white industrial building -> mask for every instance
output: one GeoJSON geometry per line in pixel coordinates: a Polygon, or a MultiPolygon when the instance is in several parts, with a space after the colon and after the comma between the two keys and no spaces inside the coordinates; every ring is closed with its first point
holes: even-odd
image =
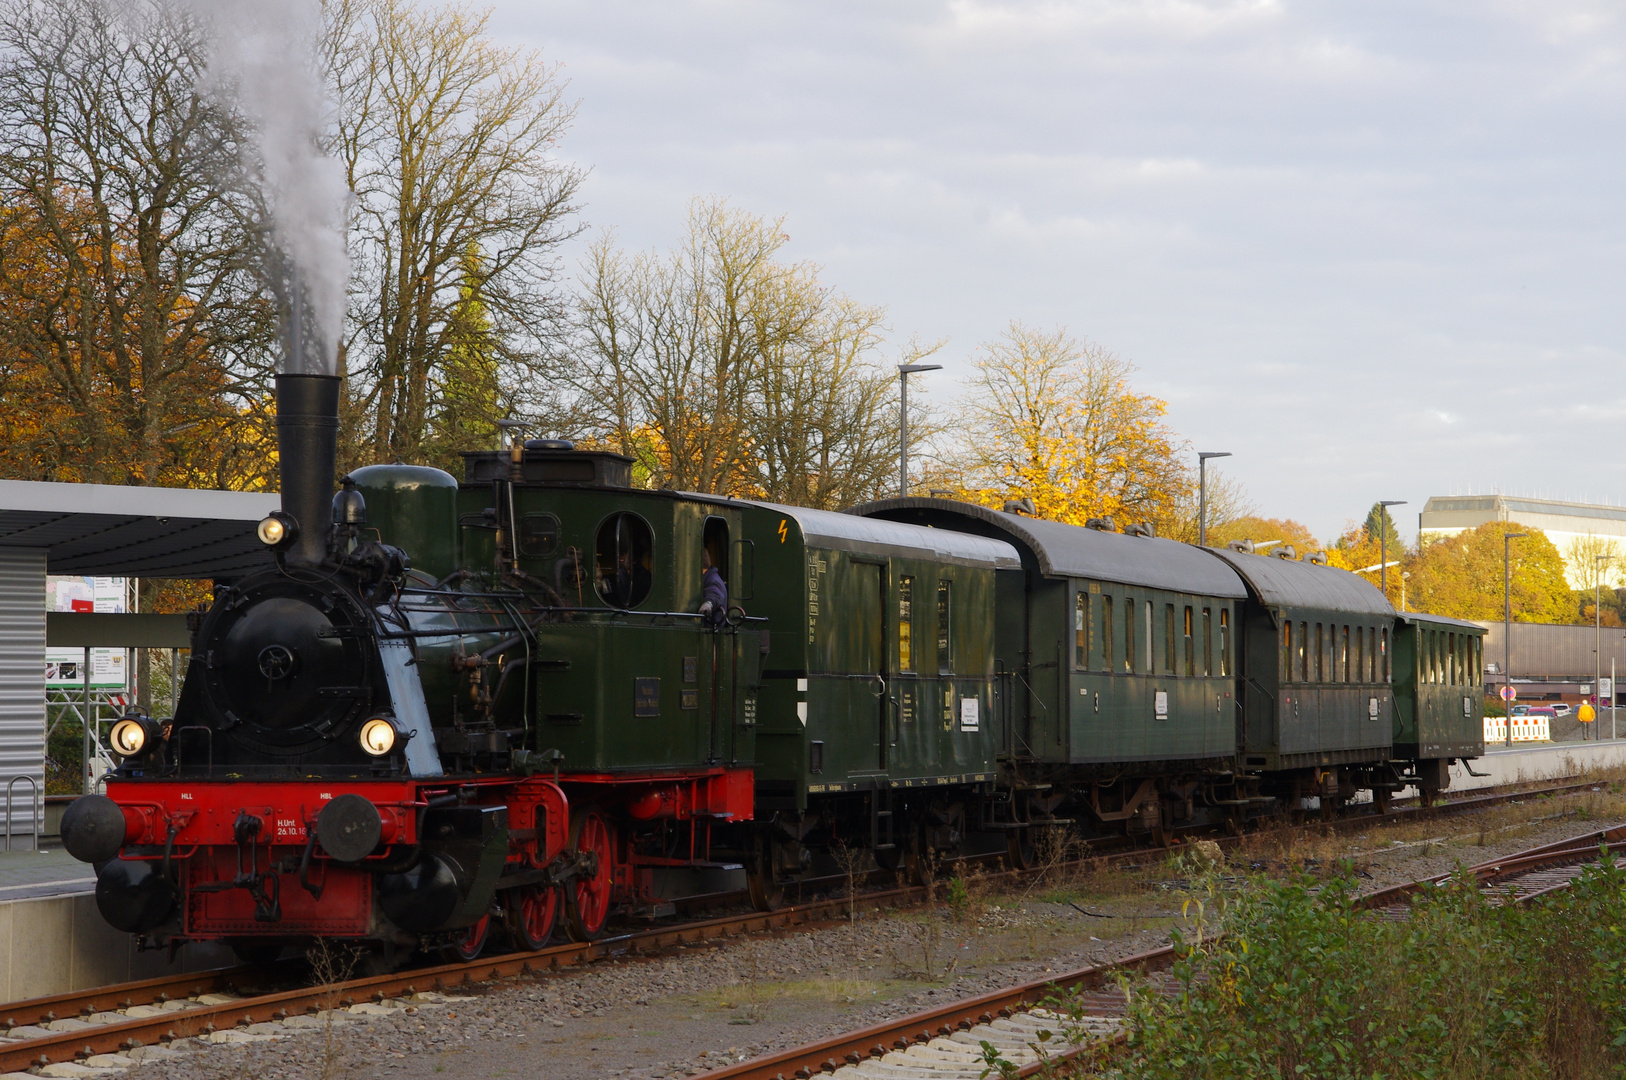
{"type": "Polygon", "coordinates": [[[1424,540],[1454,535],[1490,522],[1508,522],[1544,532],[1565,559],[1567,577],[1572,588],[1582,588],[1586,580],[1572,557],[1571,546],[1574,541],[1590,537],[1614,543],[1623,563],[1614,567],[1605,584],[1617,582],[1626,576],[1626,507],[1500,495],[1463,495],[1430,497],[1419,516],[1419,537],[1424,540]]]}

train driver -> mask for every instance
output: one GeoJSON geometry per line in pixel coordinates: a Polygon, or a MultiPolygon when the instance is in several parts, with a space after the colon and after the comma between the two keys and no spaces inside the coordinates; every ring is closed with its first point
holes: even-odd
{"type": "Polygon", "coordinates": [[[714,626],[720,625],[726,618],[728,607],[728,587],[714,563],[710,547],[702,549],[702,601],[698,613],[714,626]]]}

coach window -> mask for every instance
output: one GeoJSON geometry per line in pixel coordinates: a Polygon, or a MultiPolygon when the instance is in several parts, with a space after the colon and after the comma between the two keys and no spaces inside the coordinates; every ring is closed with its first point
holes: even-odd
{"type": "Polygon", "coordinates": [[[1088,668],[1089,653],[1090,603],[1090,594],[1081,589],[1075,595],[1074,630],[1074,669],[1083,670],[1088,668]]]}
{"type": "Polygon", "coordinates": [[[1229,675],[1231,667],[1230,663],[1228,609],[1222,608],[1220,612],[1219,637],[1220,673],[1222,677],[1229,675]]]}
{"type": "Polygon", "coordinates": [[[1137,650],[1136,646],[1137,630],[1137,606],[1133,597],[1125,597],[1125,638],[1124,671],[1131,673],[1137,671],[1137,650]]]}
{"type": "Polygon", "coordinates": [[[1154,603],[1148,599],[1144,604],[1144,620],[1143,635],[1144,653],[1142,662],[1144,672],[1151,675],[1155,669],[1154,662],[1154,629],[1153,625],[1154,613],[1154,603]]]}
{"type": "Polygon", "coordinates": [[[611,515],[599,528],[595,547],[597,576],[596,591],[607,604],[619,608],[631,608],[642,602],[651,591],[653,568],[653,535],[650,526],[635,514],[624,512],[611,515]]]}
{"type": "Polygon", "coordinates": [[[1163,670],[1165,674],[1172,675],[1177,674],[1176,633],[1176,609],[1174,604],[1166,604],[1165,609],[1165,627],[1164,660],[1163,670]]]}
{"type": "Polygon", "coordinates": [[[912,652],[912,608],[913,576],[900,576],[899,581],[898,606],[898,656],[899,670],[905,672],[914,672],[912,652]]]}
{"type": "Polygon", "coordinates": [[[1309,624],[1305,621],[1301,621],[1298,625],[1298,638],[1295,645],[1295,650],[1299,675],[1299,681],[1307,683],[1310,679],[1311,665],[1309,647],[1309,624]]]}
{"type": "Polygon", "coordinates": [[[1351,643],[1351,628],[1346,625],[1342,627],[1341,647],[1343,655],[1340,667],[1340,675],[1343,681],[1348,682],[1353,681],[1351,667],[1352,662],[1351,643]]]}
{"type": "Polygon", "coordinates": [[[1353,676],[1351,681],[1360,682],[1365,682],[1365,655],[1364,626],[1355,626],[1354,632],[1353,676]]]}
{"type": "Polygon", "coordinates": [[[1183,618],[1185,673],[1187,677],[1196,676],[1195,652],[1194,617],[1194,608],[1186,605],[1183,618]]]}
{"type": "Polygon", "coordinates": [[[1380,666],[1382,681],[1386,683],[1390,681],[1389,632],[1386,627],[1380,630],[1380,644],[1379,648],[1381,659],[1380,666]]]}
{"type": "Polygon", "coordinates": [[[1325,678],[1325,654],[1326,646],[1324,624],[1316,623],[1314,633],[1314,652],[1313,677],[1315,682],[1322,682],[1325,678]]]}
{"type": "Polygon", "coordinates": [[[1101,634],[1102,652],[1102,669],[1110,673],[1113,669],[1113,614],[1114,598],[1109,595],[1103,595],[1101,604],[1102,612],[1101,634]]]}
{"type": "Polygon", "coordinates": [[[1213,675],[1212,626],[1211,609],[1206,607],[1202,611],[1202,629],[1203,643],[1202,647],[1203,659],[1203,675],[1207,677],[1213,675]]]}
{"type": "Polygon", "coordinates": [[[937,594],[937,648],[938,670],[940,674],[950,674],[953,669],[952,657],[951,614],[951,581],[939,580],[937,594]]]}
{"type": "Polygon", "coordinates": [[[1458,685],[1458,671],[1460,667],[1457,648],[1457,635],[1451,632],[1448,636],[1448,646],[1450,663],[1449,676],[1449,681],[1452,686],[1458,685]]]}
{"type": "Polygon", "coordinates": [[[1294,624],[1289,620],[1284,623],[1282,629],[1282,660],[1281,669],[1283,682],[1292,682],[1295,668],[1294,661],[1294,624]]]}

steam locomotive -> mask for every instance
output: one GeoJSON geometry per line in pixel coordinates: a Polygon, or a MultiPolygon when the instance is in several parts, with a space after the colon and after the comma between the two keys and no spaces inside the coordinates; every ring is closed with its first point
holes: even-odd
{"type": "Polygon", "coordinates": [[[217,585],[212,605],[196,622],[189,666],[174,717],[128,713],[108,736],[119,766],[63,817],[64,846],[97,868],[97,904],[107,922],[156,946],[223,940],[247,957],[324,937],[368,944],[386,964],[422,950],[471,959],[489,944],[539,949],[561,924],[577,940],[602,935],[613,912],[659,917],[680,897],[746,885],[759,908],[778,905],[787,886],[828,870],[832,846],[868,851],[878,866],[927,873],[933,860],[992,847],[1028,863],[1040,829],[1167,837],[1183,825],[1230,825],[1285,808],[1445,787],[1449,762],[1481,754],[1478,627],[1397,613],[1362,579],[1310,562],[1188,547],[1136,531],[1074,527],[939,499],[890,500],[839,513],[631,486],[631,459],[542,439],[466,454],[464,478],[421,466],[371,465],[334,482],[339,380],[286,374],[276,381],[282,505],[257,531],[272,557],[263,571],[217,585]],[[702,614],[702,568],[725,578],[730,603],[702,614]]]}

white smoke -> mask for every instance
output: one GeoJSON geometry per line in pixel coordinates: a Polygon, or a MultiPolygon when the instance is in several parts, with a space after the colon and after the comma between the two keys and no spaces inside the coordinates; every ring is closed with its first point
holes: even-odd
{"type": "Polygon", "coordinates": [[[296,373],[330,374],[334,372],[345,307],[349,268],[346,231],[349,194],[342,163],[321,153],[320,141],[330,116],[319,52],[323,18],[320,0],[181,0],[210,28],[209,81],[211,90],[234,105],[253,125],[252,137],[271,223],[272,242],[287,265],[279,271],[289,279],[284,288],[294,307],[292,341],[286,367],[296,373]]]}

